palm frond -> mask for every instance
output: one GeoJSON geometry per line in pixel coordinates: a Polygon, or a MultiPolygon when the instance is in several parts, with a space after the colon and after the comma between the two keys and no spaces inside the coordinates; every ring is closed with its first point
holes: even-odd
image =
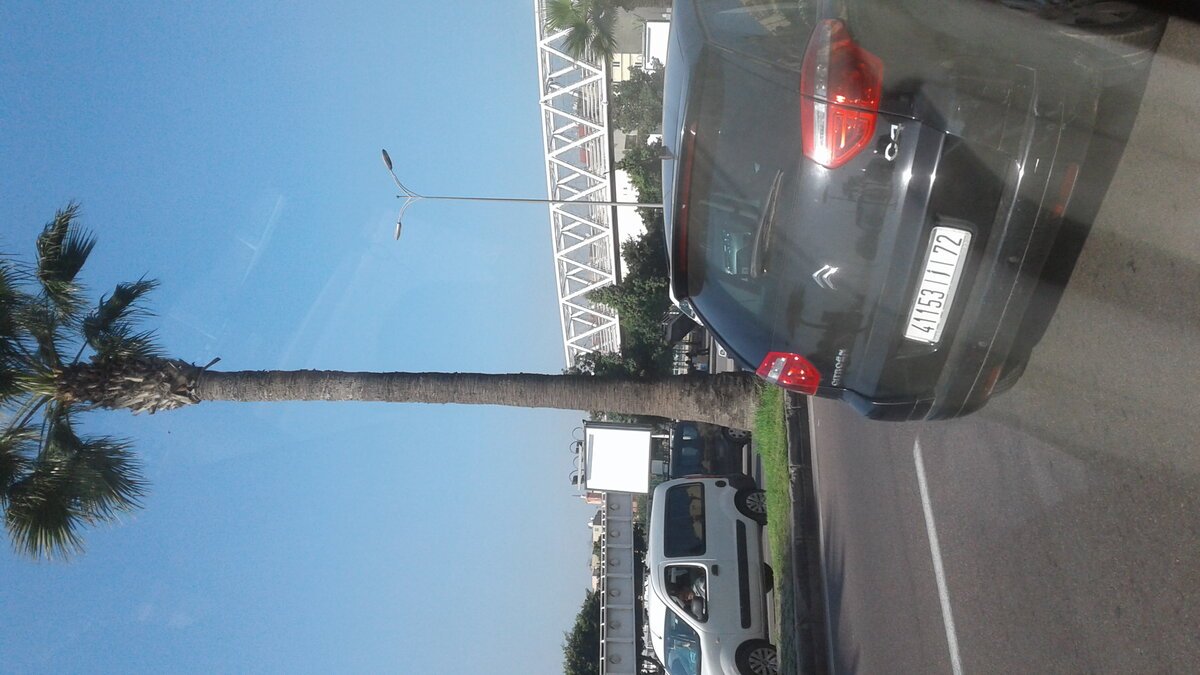
{"type": "Polygon", "coordinates": [[[2,358],[0,362],[0,407],[10,406],[26,392],[22,384],[22,380],[20,376],[20,362],[14,358],[2,358]]]}
{"type": "Polygon", "coordinates": [[[571,30],[565,35],[563,45],[566,52],[573,57],[581,60],[586,57],[590,47],[592,34],[590,26],[576,30],[571,30]]]}
{"type": "Polygon", "coordinates": [[[616,36],[616,13],[612,8],[600,7],[593,16],[591,21],[593,33],[590,45],[593,54],[604,59],[610,59],[617,49],[616,36]]]}
{"type": "Polygon", "coordinates": [[[84,319],[82,329],[85,340],[96,352],[101,352],[101,343],[107,342],[106,337],[115,331],[119,333],[128,334],[127,326],[136,318],[149,314],[139,303],[151,291],[159,285],[157,281],[143,278],[136,282],[118,284],[111,295],[101,300],[97,308],[84,319]]]}
{"type": "Polygon", "coordinates": [[[106,437],[85,439],[72,462],[72,472],[81,509],[85,512],[90,520],[105,521],[113,519],[118,513],[131,511],[141,506],[140,498],[145,495],[147,484],[142,476],[140,464],[131,449],[131,444],[127,441],[106,437]]]}
{"type": "Polygon", "coordinates": [[[545,21],[547,27],[552,31],[570,29],[581,24],[585,21],[581,6],[573,0],[550,0],[544,4],[546,14],[545,21]]]}
{"type": "Polygon", "coordinates": [[[55,402],[47,407],[45,413],[45,425],[42,435],[42,443],[37,456],[38,461],[50,461],[61,462],[74,456],[83,446],[82,440],[74,433],[71,406],[55,402]]]}
{"type": "Polygon", "coordinates": [[[19,323],[33,343],[28,360],[49,369],[58,368],[62,363],[59,351],[60,345],[65,344],[67,332],[63,319],[47,299],[39,301],[30,301],[19,308],[19,323]]]}
{"type": "Polygon", "coordinates": [[[49,406],[40,437],[41,445],[30,470],[10,487],[6,523],[14,547],[20,552],[31,557],[48,559],[63,558],[82,551],[82,543],[77,531],[84,520],[72,492],[69,473],[71,456],[77,448],[69,433],[63,433],[63,426],[69,432],[69,417],[66,408],[59,406],[49,406]]]}
{"type": "Polygon", "coordinates": [[[6,428],[0,435],[0,505],[7,504],[11,487],[23,476],[27,474],[31,467],[31,458],[37,448],[38,434],[35,428],[26,424],[6,428]]]}
{"type": "Polygon", "coordinates": [[[98,360],[153,358],[161,357],[164,353],[155,340],[155,333],[151,331],[137,332],[134,326],[128,323],[119,323],[112,326],[89,341],[96,354],[98,360]]]}
{"type": "Polygon", "coordinates": [[[74,221],[79,211],[79,204],[72,203],[56,213],[54,220],[47,224],[37,241],[37,278],[45,295],[63,319],[76,317],[84,305],[83,290],[75,280],[95,245],[96,239],[90,234],[75,227],[74,221]]]}
{"type": "Polygon", "coordinates": [[[15,338],[18,334],[19,325],[17,322],[18,308],[26,302],[25,294],[20,291],[13,266],[7,260],[0,260],[0,338],[15,338]]]}
{"type": "Polygon", "coordinates": [[[29,298],[21,292],[15,279],[16,274],[9,262],[0,259],[0,405],[20,392],[16,385],[16,374],[20,370],[22,358],[28,351],[25,344],[27,333],[23,328],[21,320],[24,309],[29,303],[29,298]]]}
{"type": "Polygon", "coordinates": [[[4,402],[9,404],[13,401],[23,400],[22,408],[35,409],[43,405],[46,400],[55,398],[59,393],[57,378],[54,370],[44,367],[38,362],[22,362],[23,367],[14,373],[15,386],[20,390],[16,396],[4,402]]]}
{"type": "Polygon", "coordinates": [[[60,473],[66,476],[78,510],[84,518],[90,521],[108,520],[118,511],[127,511],[137,507],[145,486],[140,469],[128,442],[109,437],[81,438],[75,433],[69,407],[55,406],[48,414],[45,441],[36,461],[60,464],[60,473]]]}
{"type": "Polygon", "coordinates": [[[39,462],[31,472],[12,486],[5,521],[14,547],[19,552],[30,557],[50,559],[63,558],[82,552],[82,542],[77,532],[83,521],[79,512],[74,508],[65,477],[58,469],[58,465],[39,462]]]}
{"type": "Polygon", "coordinates": [[[547,28],[552,32],[567,30],[563,38],[563,48],[568,54],[577,59],[584,59],[590,54],[596,58],[609,59],[616,50],[615,29],[616,12],[606,3],[595,0],[552,0],[545,5],[545,20],[547,28]]]}
{"type": "Polygon", "coordinates": [[[24,554],[49,559],[68,556],[82,550],[78,529],[84,526],[114,520],[118,514],[139,507],[146,488],[140,468],[127,442],[109,438],[80,438],[74,431],[68,408],[56,405],[48,409],[43,441],[36,458],[9,486],[6,524],[15,547],[24,554]]]}

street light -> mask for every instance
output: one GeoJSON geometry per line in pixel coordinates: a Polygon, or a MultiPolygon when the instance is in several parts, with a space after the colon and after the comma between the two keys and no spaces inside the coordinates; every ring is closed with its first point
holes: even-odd
{"type": "Polygon", "coordinates": [[[382,161],[401,192],[397,197],[404,200],[397,218],[395,233],[395,239],[399,238],[402,225],[402,217],[405,211],[414,203],[421,200],[445,200],[520,203],[563,204],[584,204],[592,206],[629,206],[662,209],[663,203],[651,203],[608,201],[574,200],[504,197],[484,197],[429,195],[422,195],[406,187],[398,178],[393,170],[393,163],[387,151],[382,149],[382,161]]]}

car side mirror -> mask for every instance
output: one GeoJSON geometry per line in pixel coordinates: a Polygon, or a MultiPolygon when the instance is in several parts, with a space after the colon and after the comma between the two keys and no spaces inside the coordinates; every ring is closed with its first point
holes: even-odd
{"type": "Polygon", "coordinates": [[[706,621],[707,617],[706,608],[706,603],[703,597],[694,597],[691,602],[691,606],[690,613],[697,619],[701,621],[706,621]]]}

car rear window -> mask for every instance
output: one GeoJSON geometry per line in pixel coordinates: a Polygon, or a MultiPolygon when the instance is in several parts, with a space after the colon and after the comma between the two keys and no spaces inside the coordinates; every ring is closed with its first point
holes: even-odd
{"type": "Polygon", "coordinates": [[[788,86],[748,62],[709,51],[693,74],[693,86],[697,87],[691,106],[689,125],[695,129],[696,139],[691,155],[691,181],[688,192],[686,292],[702,315],[722,326],[724,341],[733,345],[766,344],[772,328],[763,319],[771,313],[763,311],[773,280],[769,277],[755,277],[750,268],[756,232],[761,221],[764,206],[777,178],[795,163],[799,147],[798,100],[788,86]]]}
{"type": "Polygon", "coordinates": [[[664,555],[670,558],[700,556],[706,552],[705,512],[703,483],[690,483],[669,488],[665,496],[666,502],[664,532],[664,555]]]}
{"type": "Polygon", "coordinates": [[[709,41],[742,54],[759,57],[798,68],[815,20],[814,3],[792,1],[750,0],[698,0],[696,4],[709,41]]]}

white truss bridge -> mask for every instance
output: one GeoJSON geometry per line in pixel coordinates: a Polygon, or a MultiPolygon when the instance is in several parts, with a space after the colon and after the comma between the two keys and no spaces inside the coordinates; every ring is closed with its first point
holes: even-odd
{"type": "Polygon", "coordinates": [[[614,200],[610,178],[611,162],[605,65],[589,56],[580,61],[568,56],[562,48],[564,32],[546,33],[543,0],[534,0],[540,94],[539,105],[543,132],[548,198],[572,202],[549,206],[557,289],[566,365],[571,366],[579,354],[600,351],[619,351],[620,345],[617,311],[588,302],[588,292],[617,282],[619,263],[612,207],[588,203],[614,200]]]}

